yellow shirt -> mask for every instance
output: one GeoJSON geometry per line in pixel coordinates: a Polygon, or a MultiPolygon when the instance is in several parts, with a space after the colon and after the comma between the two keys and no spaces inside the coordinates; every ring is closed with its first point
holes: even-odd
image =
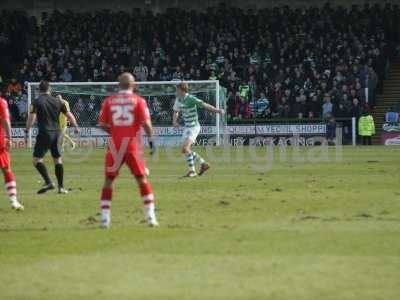
{"type": "MultiPolygon", "coordinates": [[[[68,122],[68,120],[65,114],[63,113],[61,113],[59,117],[59,122],[61,129],[63,129],[67,128],[68,122]]],[[[65,100],[63,100],[64,103],[68,112],[70,111],[70,107],[68,102],[65,100]]]]}

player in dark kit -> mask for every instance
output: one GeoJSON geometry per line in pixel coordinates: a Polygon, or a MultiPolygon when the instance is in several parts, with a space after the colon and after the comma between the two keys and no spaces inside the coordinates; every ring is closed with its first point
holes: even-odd
{"type": "Polygon", "coordinates": [[[65,114],[71,125],[75,128],[75,132],[78,133],[79,129],[75,118],[62,101],[58,98],[51,96],[51,88],[48,81],[41,81],[39,87],[40,96],[32,103],[26,126],[26,135],[37,119],[38,133],[33,154],[33,164],[42,177],[45,183],[43,187],[38,191],[38,195],[44,193],[55,188],[55,187],[49,176],[47,169],[43,161],[45,154],[50,150],[55,166],[55,174],[57,178],[58,186],[58,193],[63,194],[67,194],[68,192],[63,185],[64,170],[61,155],[61,147],[63,139],[61,129],[59,123],[59,118],[60,114],[65,114]]]}

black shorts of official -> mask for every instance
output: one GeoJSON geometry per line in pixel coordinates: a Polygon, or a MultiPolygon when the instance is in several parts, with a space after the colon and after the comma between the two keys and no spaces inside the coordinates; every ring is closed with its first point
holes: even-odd
{"type": "Polygon", "coordinates": [[[39,132],[39,133],[36,138],[36,143],[34,149],[33,156],[37,158],[43,158],[49,150],[50,150],[52,157],[56,159],[61,157],[61,152],[60,150],[62,134],[58,131],[53,131],[55,132],[39,132]]]}

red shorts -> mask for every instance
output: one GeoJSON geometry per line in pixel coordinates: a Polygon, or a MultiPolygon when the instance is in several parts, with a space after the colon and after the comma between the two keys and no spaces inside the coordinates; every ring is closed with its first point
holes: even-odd
{"type": "Polygon", "coordinates": [[[107,152],[105,159],[105,176],[108,178],[113,178],[118,177],[119,171],[123,164],[127,165],[133,175],[137,177],[145,176],[147,172],[146,165],[144,160],[141,155],[138,154],[137,151],[131,151],[126,153],[122,158],[116,159],[114,157],[110,151],[107,152]]]}
{"type": "Polygon", "coordinates": [[[0,168],[4,169],[5,168],[9,168],[10,166],[10,155],[8,150],[4,148],[2,149],[0,149],[0,168]]]}

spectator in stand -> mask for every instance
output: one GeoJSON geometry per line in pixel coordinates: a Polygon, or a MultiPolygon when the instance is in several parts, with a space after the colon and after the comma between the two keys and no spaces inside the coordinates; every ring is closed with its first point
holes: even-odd
{"type": "Polygon", "coordinates": [[[202,80],[201,70],[199,69],[198,68],[195,72],[195,75],[193,79],[196,80],[202,80]]]}
{"type": "Polygon", "coordinates": [[[337,125],[333,116],[332,116],[328,118],[330,119],[329,120],[327,124],[326,135],[327,141],[328,139],[328,144],[333,144],[336,136],[336,129],[337,125]]]}
{"type": "Polygon", "coordinates": [[[174,73],[172,75],[172,80],[181,80],[183,79],[183,75],[179,66],[177,66],[174,73]]]}
{"type": "Polygon", "coordinates": [[[240,109],[242,101],[239,92],[236,92],[236,93],[233,99],[234,100],[229,103],[232,103],[233,107],[233,112],[232,116],[234,120],[235,119],[239,118],[240,113],[240,109]]]}
{"type": "Polygon", "coordinates": [[[218,79],[216,75],[214,70],[212,70],[210,75],[208,79],[211,80],[217,80],[218,79]]]}
{"type": "Polygon", "coordinates": [[[28,104],[27,103],[27,99],[26,95],[22,95],[22,96],[18,102],[17,104],[19,113],[19,119],[22,120],[26,120],[27,116],[27,108],[28,104]]]}
{"type": "Polygon", "coordinates": [[[7,88],[7,92],[12,95],[16,95],[22,91],[22,87],[20,83],[16,81],[16,78],[12,78],[10,83],[8,84],[7,88]]]}
{"type": "Polygon", "coordinates": [[[357,122],[362,113],[362,110],[358,99],[356,98],[354,98],[352,102],[352,105],[350,111],[350,115],[351,117],[355,117],[357,122]]]}
{"type": "Polygon", "coordinates": [[[147,79],[149,80],[147,81],[158,81],[158,77],[157,72],[155,67],[152,67],[150,71],[149,75],[147,79]]]}
{"type": "Polygon", "coordinates": [[[147,66],[144,65],[142,61],[140,61],[138,66],[135,67],[133,72],[135,76],[137,82],[138,81],[147,81],[148,73],[149,73],[148,70],[147,66]]]}
{"type": "Polygon", "coordinates": [[[157,97],[155,97],[150,99],[149,108],[150,113],[153,119],[154,118],[156,120],[160,120],[161,118],[161,112],[162,112],[160,103],[159,102],[157,97]]]}
{"type": "Polygon", "coordinates": [[[295,88],[295,90],[298,90],[298,94],[295,98],[295,102],[292,106],[292,113],[293,117],[300,119],[302,119],[305,117],[306,107],[306,96],[303,89],[295,88]]]}
{"type": "Polygon", "coordinates": [[[264,92],[262,92],[261,91],[260,96],[257,100],[255,97],[254,101],[252,101],[251,100],[250,105],[252,112],[253,118],[264,117],[267,115],[266,109],[267,110],[269,106],[269,101],[266,96],[264,92]]]}
{"type": "Polygon", "coordinates": [[[286,97],[282,97],[280,102],[276,107],[275,111],[272,114],[273,117],[280,118],[284,119],[289,118],[290,110],[290,108],[287,102],[287,98],[286,97]]]}
{"type": "Polygon", "coordinates": [[[96,107],[96,102],[94,94],[89,97],[89,100],[86,106],[86,113],[88,116],[87,120],[88,118],[89,124],[87,125],[95,126],[97,123],[99,112],[98,108],[97,110],[96,107]]]}
{"type": "Polygon", "coordinates": [[[247,102],[248,100],[249,102],[250,92],[250,86],[244,81],[242,81],[241,85],[239,87],[239,93],[242,100],[247,102]]]}
{"type": "Polygon", "coordinates": [[[384,124],[384,131],[385,129],[385,125],[387,125],[392,126],[390,125],[399,126],[400,116],[399,112],[395,111],[396,110],[392,107],[390,107],[389,111],[385,113],[384,120],[384,122],[387,124],[384,124]]]}
{"type": "Polygon", "coordinates": [[[227,111],[228,118],[233,119],[237,118],[237,113],[238,109],[235,108],[238,106],[236,98],[237,99],[240,97],[236,97],[236,95],[231,91],[229,91],[227,97],[227,106],[228,110],[227,111]]]}
{"type": "Polygon", "coordinates": [[[251,101],[255,99],[256,99],[257,91],[257,83],[255,77],[255,75],[250,75],[250,79],[248,83],[249,89],[250,87],[249,100],[251,101]]]}
{"type": "Polygon", "coordinates": [[[347,109],[345,107],[343,103],[339,103],[335,105],[334,105],[332,113],[336,118],[347,118],[349,117],[349,113],[347,109]]]}
{"type": "Polygon", "coordinates": [[[311,98],[311,99],[306,102],[306,110],[309,117],[310,118],[318,118],[320,115],[321,110],[322,112],[322,105],[317,94],[313,93],[310,94],[311,98]]]}
{"type": "Polygon", "coordinates": [[[18,107],[14,98],[11,98],[9,101],[9,109],[11,120],[14,122],[19,122],[20,120],[20,115],[18,107]]]}
{"type": "Polygon", "coordinates": [[[18,83],[20,83],[22,86],[25,82],[29,81],[29,77],[27,73],[27,67],[25,66],[22,68],[21,68],[18,74],[16,79],[18,83]]]}
{"type": "MultiPolygon", "coordinates": [[[[85,69],[84,66],[80,66],[78,71],[77,71],[73,77],[77,82],[84,82],[88,80],[88,77],[85,69]]],[[[105,73],[103,70],[102,74],[103,76],[102,81],[107,81],[105,77],[105,73]]]]}
{"type": "Polygon", "coordinates": [[[333,105],[331,102],[331,96],[329,94],[325,94],[324,99],[324,103],[322,107],[322,117],[325,118],[329,118],[331,115],[332,117],[333,105]]]}
{"type": "Polygon", "coordinates": [[[162,71],[159,77],[159,80],[162,81],[168,81],[172,80],[172,76],[168,70],[168,67],[164,66],[162,71]]]}
{"type": "Polygon", "coordinates": [[[238,115],[239,119],[248,119],[252,117],[252,114],[250,106],[248,101],[240,97],[240,101],[238,115]]]}
{"type": "Polygon", "coordinates": [[[355,91],[357,99],[364,105],[367,104],[366,99],[365,89],[362,88],[361,84],[357,79],[355,86],[355,91]]]}
{"type": "Polygon", "coordinates": [[[61,78],[66,67],[73,81],[113,81],[116,75],[123,70],[134,72],[138,82],[155,78],[163,81],[187,79],[204,80],[216,76],[231,93],[240,92],[243,99],[251,101],[268,87],[267,97],[270,101],[271,115],[276,118],[284,115],[288,117],[321,117],[323,95],[330,93],[334,107],[342,102],[346,109],[351,110],[351,100],[356,97],[363,105],[365,101],[365,88],[369,88],[368,101],[373,105],[376,91],[381,89],[389,59],[394,57],[394,50],[400,39],[396,34],[400,11],[397,5],[379,4],[359,6],[355,5],[348,9],[341,6],[332,7],[329,3],[321,7],[310,7],[297,10],[288,6],[277,8],[246,11],[242,9],[223,4],[209,9],[205,13],[174,8],[164,13],[155,13],[138,10],[131,12],[98,11],[90,12],[55,11],[42,19],[39,29],[37,20],[29,21],[27,16],[3,12],[2,21],[24,33],[31,43],[18,47],[20,58],[15,58],[17,81],[22,86],[25,81],[61,78]],[[285,90],[289,90],[290,94],[283,95],[285,90]]]}
{"type": "Polygon", "coordinates": [[[72,76],[68,69],[69,68],[64,68],[64,70],[60,77],[60,80],[66,82],[71,82],[72,80],[72,76]]]}
{"type": "Polygon", "coordinates": [[[73,113],[76,118],[78,121],[79,122],[83,120],[84,118],[85,109],[86,107],[84,102],[82,98],[79,98],[77,103],[73,106],[73,113]]]}
{"type": "Polygon", "coordinates": [[[352,104],[350,110],[350,117],[354,117],[356,120],[356,132],[360,131],[359,130],[359,122],[358,122],[360,117],[362,113],[362,109],[359,102],[357,98],[354,98],[352,102],[352,104]]]}

